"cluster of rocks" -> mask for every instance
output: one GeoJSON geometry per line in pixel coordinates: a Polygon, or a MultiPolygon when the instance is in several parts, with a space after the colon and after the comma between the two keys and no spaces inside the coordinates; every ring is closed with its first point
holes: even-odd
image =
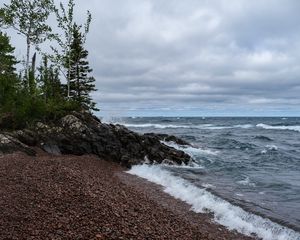
{"type": "Polygon", "coordinates": [[[123,165],[129,167],[132,165],[141,163],[145,161],[152,163],[156,162],[159,163],[164,162],[176,164],[186,164],[191,161],[190,156],[181,151],[177,150],[162,143],[161,140],[168,141],[172,141],[181,144],[187,145],[188,143],[176,137],[163,134],[139,134],[132,131],[121,125],[118,125],[102,123],[99,119],[92,115],[87,113],[82,113],[75,112],[64,117],[55,123],[47,124],[40,122],[36,123],[33,127],[11,132],[4,132],[0,133],[0,153],[9,153],[17,151],[21,151],[31,155],[35,154],[34,148],[38,147],[47,152],[58,155],[61,154],[72,154],[76,155],[91,154],[95,154],[102,158],[113,161],[118,162],[123,165]]]}

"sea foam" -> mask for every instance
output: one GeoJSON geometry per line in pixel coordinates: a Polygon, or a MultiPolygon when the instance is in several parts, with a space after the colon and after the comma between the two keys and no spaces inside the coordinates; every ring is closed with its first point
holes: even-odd
{"type": "Polygon", "coordinates": [[[210,124],[168,124],[148,123],[140,124],[126,123],[120,123],[127,127],[132,128],[149,128],[164,129],[168,129],[168,128],[172,129],[178,128],[189,129],[193,129],[212,130],[221,130],[226,129],[241,128],[246,129],[254,127],[254,125],[248,124],[239,125],[227,126],[221,126],[210,124]]]}
{"type": "Polygon", "coordinates": [[[140,124],[134,124],[127,123],[123,124],[127,127],[138,128],[155,128],[159,129],[176,128],[193,129],[193,128],[204,129],[207,127],[213,126],[211,124],[193,125],[188,125],[181,124],[183,125],[171,124],[156,124],[152,123],[140,124]]]}
{"type": "Polygon", "coordinates": [[[172,196],[185,202],[191,206],[191,210],[197,213],[209,212],[213,212],[215,222],[225,226],[230,230],[236,230],[241,233],[247,235],[255,234],[256,235],[264,240],[300,240],[300,234],[292,230],[282,226],[269,220],[253,214],[246,212],[242,208],[235,206],[205,190],[194,185],[186,180],[175,176],[158,165],[138,165],[131,168],[128,173],[144,178],[152,182],[160,185],[164,187],[164,191],[172,196]]]}
{"type": "Polygon", "coordinates": [[[287,130],[296,131],[300,132],[300,126],[287,126],[283,125],[279,126],[273,126],[261,123],[262,124],[257,124],[256,127],[257,127],[269,130],[287,130]]]}
{"type": "Polygon", "coordinates": [[[278,149],[279,148],[275,145],[266,145],[266,148],[271,151],[277,151],[278,149]]]}
{"type": "Polygon", "coordinates": [[[257,185],[255,183],[251,182],[249,177],[247,177],[244,179],[236,182],[238,183],[238,184],[246,186],[254,187],[257,185]]]}
{"type": "Polygon", "coordinates": [[[194,158],[200,155],[217,155],[218,153],[218,151],[214,151],[210,149],[204,149],[187,145],[179,145],[173,142],[160,141],[166,145],[174,148],[178,150],[182,151],[186,153],[194,158]]]}

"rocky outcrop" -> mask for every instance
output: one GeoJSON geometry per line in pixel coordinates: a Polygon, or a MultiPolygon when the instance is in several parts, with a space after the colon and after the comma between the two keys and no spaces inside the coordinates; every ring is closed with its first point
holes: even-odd
{"type": "Polygon", "coordinates": [[[105,159],[114,161],[128,167],[146,161],[150,163],[158,163],[165,162],[173,164],[187,164],[191,159],[188,155],[181,151],[177,150],[162,143],[161,140],[172,141],[182,144],[189,144],[173,136],[164,135],[148,134],[141,135],[132,131],[121,125],[117,125],[101,123],[99,119],[87,113],[81,113],[75,112],[64,117],[59,121],[54,124],[45,124],[40,122],[30,129],[21,130],[8,134],[1,138],[0,151],[4,153],[20,149],[31,154],[35,151],[31,147],[38,147],[52,154],[72,154],[76,155],[91,154],[95,154],[105,159]],[[7,146],[9,150],[1,151],[7,146]],[[10,139],[10,143],[6,142],[6,138],[10,139]]]}
{"type": "Polygon", "coordinates": [[[143,135],[153,137],[161,141],[169,142],[173,142],[180,145],[185,145],[189,146],[190,144],[182,139],[172,135],[164,134],[148,133],[147,133],[143,135]]]}
{"type": "Polygon", "coordinates": [[[6,133],[0,133],[0,155],[3,154],[12,153],[16,151],[20,151],[32,156],[33,156],[37,153],[35,151],[21,142],[17,139],[11,136],[10,134],[6,133]]]}

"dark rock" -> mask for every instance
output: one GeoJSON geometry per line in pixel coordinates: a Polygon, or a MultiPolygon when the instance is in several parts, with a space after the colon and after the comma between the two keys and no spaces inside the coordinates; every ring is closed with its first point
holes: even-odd
{"type": "Polygon", "coordinates": [[[146,158],[149,163],[155,162],[160,163],[164,161],[178,164],[187,163],[192,159],[187,154],[161,143],[161,140],[168,141],[173,141],[179,144],[189,145],[188,143],[174,136],[170,136],[163,134],[147,134],[141,135],[132,131],[121,125],[116,125],[103,123],[97,118],[91,114],[75,112],[64,117],[57,124],[47,124],[40,122],[35,125],[34,128],[15,132],[11,134],[11,138],[14,138],[13,142],[18,142],[26,146],[36,146],[52,154],[72,154],[76,155],[91,154],[95,154],[105,159],[117,162],[127,167],[129,167],[135,164],[143,163],[146,158]]]}
{"type": "Polygon", "coordinates": [[[21,130],[14,132],[14,136],[18,139],[23,143],[29,146],[35,146],[37,143],[37,139],[35,139],[35,134],[34,132],[27,129],[23,130],[21,130]]]}
{"type": "Polygon", "coordinates": [[[61,155],[61,152],[58,146],[54,144],[43,144],[41,147],[44,151],[54,155],[61,155]]]}
{"type": "Polygon", "coordinates": [[[6,154],[16,152],[18,151],[23,152],[31,156],[35,156],[36,154],[35,150],[32,149],[27,146],[15,138],[8,134],[2,133],[0,133],[0,154],[6,154]]]}
{"type": "Polygon", "coordinates": [[[158,139],[162,141],[171,142],[173,142],[180,145],[186,145],[190,146],[190,144],[182,139],[177,137],[173,135],[163,134],[147,133],[143,135],[148,136],[150,136],[158,139]]]}

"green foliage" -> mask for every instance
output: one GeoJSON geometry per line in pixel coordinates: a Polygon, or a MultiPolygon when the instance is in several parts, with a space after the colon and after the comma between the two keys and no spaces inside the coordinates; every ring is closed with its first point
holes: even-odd
{"type": "Polygon", "coordinates": [[[43,58],[42,64],[39,68],[39,75],[38,82],[39,82],[42,94],[45,101],[46,102],[52,98],[57,99],[60,101],[64,98],[63,93],[63,87],[60,81],[59,74],[59,70],[52,63],[49,67],[48,60],[48,59],[45,55],[43,58]]]}
{"type": "MultiPolygon", "coordinates": [[[[46,22],[50,14],[50,13],[54,11],[54,7],[53,0],[11,0],[10,5],[4,4],[4,8],[0,8],[0,26],[7,28],[12,28],[20,34],[26,38],[26,46],[27,46],[25,67],[26,71],[26,77],[30,85],[30,73],[29,64],[30,54],[30,50],[33,44],[38,50],[40,44],[44,42],[52,36],[51,31],[51,27],[46,24],[46,22]]],[[[30,89],[33,86],[29,86],[30,89]]]]}
{"type": "Polygon", "coordinates": [[[24,36],[29,39],[30,43],[37,45],[47,40],[48,35],[51,31],[51,27],[46,24],[46,21],[53,10],[54,6],[52,0],[11,0],[10,5],[4,4],[4,8],[1,8],[0,13],[0,22],[4,26],[11,27],[24,36]]]}
{"type": "Polygon", "coordinates": [[[11,4],[0,8],[0,28],[6,28],[11,27],[26,38],[26,45],[27,47],[25,75],[20,72],[17,75],[16,68],[17,61],[14,55],[14,47],[11,46],[8,36],[0,31],[0,128],[8,128],[10,129],[23,128],[37,121],[55,121],[65,115],[73,111],[79,111],[83,109],[87,111],[96,110],[95,105],[90,96],[91,91],[95,91],[94,79],[90,74],[92,71],[87,60],[88,55],[88,51],[84,49],[84,45],[91,20],[91,16],[89,12],[84,28],[83,32],[81,32],[82,25],[78,26],[73,19],[73,14],[75,5],[73,0],[69,0],[67,11],[61,3],[59,10],[53,6],[53,0],[11,0],[11,4]],[[45,53],[41,64],[36,71],[36,54],[33,55],[31,64],[29,60],[31,46],[38,48],[38,45],[48,39],[56,39],[63,51],[61,53],[54,51],[55,55],[47,58],[45,53]],[[46,23],[49,16],[55,10],[59,27],[64,30],[65,36],[58,39],[58,35],[52,33],[51,29],[46,23]],[[68,75],[67,80],[67,85],[61,83],[61,73],[68,75]]]}
{"type": "Polygon", "coordinates": [[[0,33],[0,72],[1,74],[5,74],[14,75],[15,69],[15,65],[17,62],[13,54],[14,50],[14,48],[10,45],[9,41],[9,37],[1,32],[0,33]]]}
{"type": "MultiPolygon", "coordinates": [[[[67,81],[67,97],[70,98],[70,70],[69,72],[71,62],[71,58],[70,54],[71,50],[71,44],[73,40],[73,27],[75,23],[74,20],[74,9],[75,5],[74,0],[69,0],[67,7],[67,9],[61,2],[59,8],[55,8],[56,18],[58,23],[58,27],[63,31],[63,36],[56,35],[56,40],[61,49],[60,52],[57,48],[51,47],[54,53],[54,56],[52,56],[52,60],[59,66],[61,71],[63,72],[65,77],[67,81]]],[[[87,34],[88,34],[91,21],[91,15],[89,11],[87,11],[87,16],[85,24],[84,23],[83,43],[85,43],[87,34]]]]}
{"type": "Polygon", "coordinates": [[[9,110],[14,101],[15,96],[15,92],[18,90],[18,86],[19,82],[17,77],[15,73],[15,65],[17,62],[14,56],[13,57],[14,48],[10,45],[8,36],[7,35],[0,32],[0,111],[2,112],[6,110],[9,110]]]}
{"type": "Polygon", "coordinates": [[[95,83],[95,79],[88,75],[93,71],[89,66],[89,62],[87,61],[88,51],[84,49],[83,44],[84,40],[84,36],[80,31],[80,27],[75,24],[73,26],[73,37],[71,45],[70,54],[70,66],[69,70],[70,82],[70,94],[71,98],[80,104],[85,109],[90,109],[97,110],[95,107],[95,103],[91,100],[90,94],[92,91],[96,91],[94,81],[95,83]]]}

